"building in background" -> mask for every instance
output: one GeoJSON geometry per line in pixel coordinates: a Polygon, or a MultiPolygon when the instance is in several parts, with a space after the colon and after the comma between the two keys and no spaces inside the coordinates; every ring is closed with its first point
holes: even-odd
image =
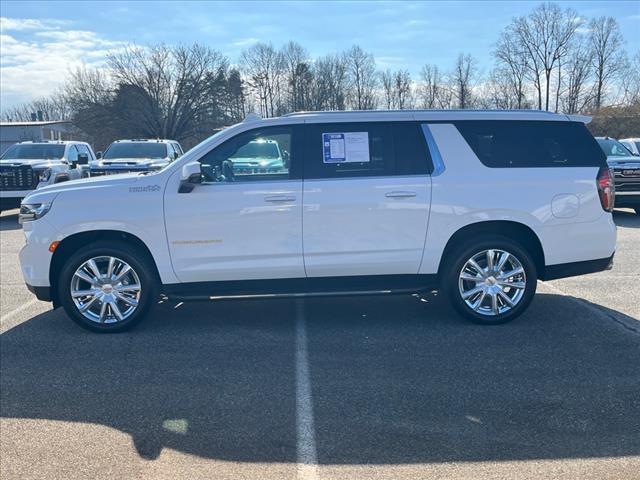
{"type": "Polygon", "coordinates": [[[12,145],[19,142],[26,141],[61,140],[75,140],[78,136],[78,130],[68,121],[29,121],[27,122],[0,122],[0,155],[12,145]]]}

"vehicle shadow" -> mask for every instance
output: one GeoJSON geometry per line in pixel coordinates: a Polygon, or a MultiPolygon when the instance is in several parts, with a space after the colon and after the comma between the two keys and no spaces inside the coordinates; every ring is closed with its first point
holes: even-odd
{"type": "MultiPolygon", "coordinates": [[[[304,302],[318,461],[322,464],[387,464],[487,460],[578,458],[640,455],[640,337],[601,316],[593,316],[587,307],[567,297],[540,294],[525,315],[509,325],[485,327],[465,323],[452,313],[439,296],[410,297],[315,299],[304,302]]],[[[113,335],[95,335],[77,328],[60,309],[42,314],[0,335],[0,416],[7,418],[49,419],[105,425],[130,434],[140,457],[156,459],[164,447],[203,457],[245,462],[296,462],[296,304],[292,301],[277,300],[160,306],[135,332],[113,335]]]]}
{"type": "Polygon", "coordinates": [[[16,210],[16,214],[7,214],[0,216],[0,231],[5,231],[16,230],[22,228],[18,222],[18,215],[16,210]]]}
{"type": "Polygon", "coordinates": [[[613,218],[616,225],[618,226],[630,228],[640,228],[640,216],[636,214],[631,210],[627,210],[623,211],[619,210],[613,210],[613,218]]]}

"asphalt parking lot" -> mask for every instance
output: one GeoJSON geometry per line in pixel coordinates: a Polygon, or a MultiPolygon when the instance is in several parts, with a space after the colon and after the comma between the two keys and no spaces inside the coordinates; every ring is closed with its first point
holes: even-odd
{"type": "Polygon", "coordinates": [[[297,300],[245,301],[158,305],[147,320],[132,332],[114,335],[92,335],[73,324],[63,312],[33,299],[24,286],[16,255],[24,241],[13,210],[0,217],[0,478],[27,478],[246,479],[414,479],[457,478],[480,479],[640,479],[640,218],[627,211],[617,211],[618,251],[613,271],[541,284],[531,308],[515,322],[498,327],[479,327],[460,320],[439,295],[297,300]]]}

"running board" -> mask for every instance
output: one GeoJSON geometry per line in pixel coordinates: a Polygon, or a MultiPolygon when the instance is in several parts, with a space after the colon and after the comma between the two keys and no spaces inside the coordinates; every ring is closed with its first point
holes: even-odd
{"type": "Polygon", "coordinates": [[[403,289],[401,290],[376,290],[354,291],[338,291],[318,292],[296,293],[251,294],[206,295],[182,295],[166,294],[167,298],[176,301],[214,301],[221,300],[276,299],[306,298],[315,297],[334,297],[357,296],[385,295],[402,294],[413,294],[423,292],[430,289],[423,289],[419,290],[411,289],[403,289]]]}

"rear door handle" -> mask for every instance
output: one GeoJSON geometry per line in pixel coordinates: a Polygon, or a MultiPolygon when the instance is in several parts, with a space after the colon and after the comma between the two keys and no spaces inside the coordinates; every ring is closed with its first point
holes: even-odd
{"type": "Polygon", "coordinates": [[[271,195],[265,197],[265,201],[268,202],[278,203],[285,202],[292,202],[296,200],[296,197],[292,195],[271,195]]]}
{"type": "Polygon", "coordinates": [[[385,194],[386,198],[405,198],[416,197],[417,193],[416,192],[408,191],[392,191],[385,194]]]}

